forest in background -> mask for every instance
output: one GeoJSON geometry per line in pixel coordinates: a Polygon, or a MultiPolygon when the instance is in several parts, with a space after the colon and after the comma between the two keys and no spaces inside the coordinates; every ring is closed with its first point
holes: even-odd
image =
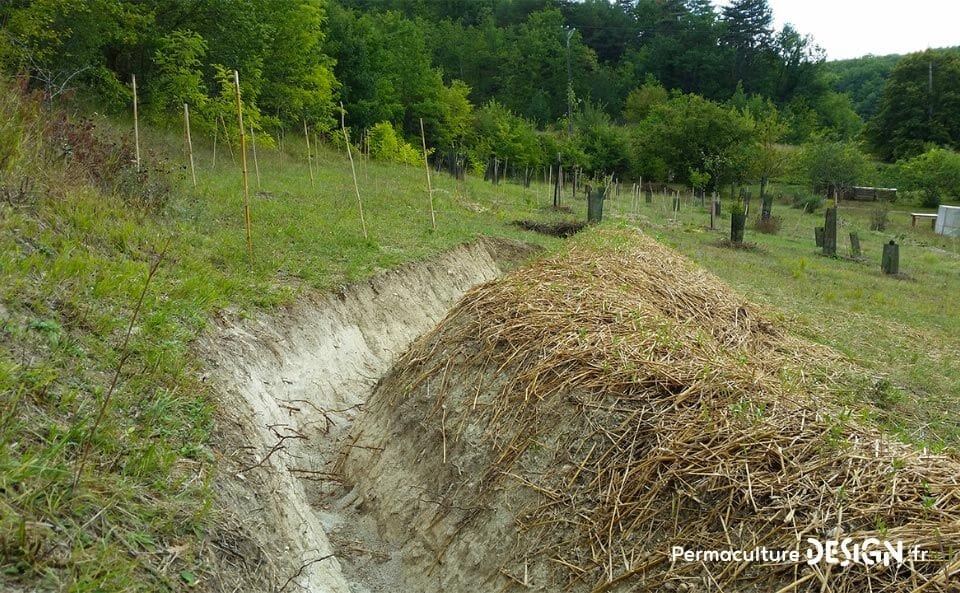
{"type": "Polygon", "coordinates": [[[238,70],[249,123],[278,141],[306,126],[325,134],[336,129],[342,114],[353,138],[378,159],[415,162],[421,119],[434,157],[483,175],[493,168],[527,179],[557,164],[597,178],[609,176],[673,183],[714,190],[788,175],[829,191],[858,183],[893,185],[918,191],[929,206],[960,192],[960,53],[951,50],[828,63],[812,37],[789,26],[776,30],[767,0],[735,0],[720,9],[708,0],[193,0],[178,2],[115,0],[13,0],[0,7],[0,65],[11,75],[29,75],[30,84],[52,100],[76,94],[93,109],[116,113],[130,109],[132,76],[137,76],[143,114],[156,125],[179,125],[184,103],[188,104],[199,134],[210,136],[232,112],[231,72],[238,70]],[[873,157],[896,166],[872,165],[873,157]]]}

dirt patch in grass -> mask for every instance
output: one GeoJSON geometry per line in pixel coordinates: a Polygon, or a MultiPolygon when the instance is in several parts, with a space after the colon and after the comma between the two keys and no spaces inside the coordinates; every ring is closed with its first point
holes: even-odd
{"type": "Polygon", "coordinates": [[[556,237],[565,238],[571,237],[585,228],[587,224],[583,222],[564,221],[562,222],[540,222],[529,220],[518,220],[511,223],[520,228],[556,237]]]}

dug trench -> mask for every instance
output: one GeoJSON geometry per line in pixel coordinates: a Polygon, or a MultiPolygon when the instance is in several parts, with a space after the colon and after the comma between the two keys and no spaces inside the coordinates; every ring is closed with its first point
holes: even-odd
{"type": "Polygon", "coordinates": [[[260,590],[452,592],[497,591],[568,591],[587,593],[642,591],[954,591],[960,563],[952,551],[960,547],[960,463],[954,455],[931,455],[890,439],[841,408],[831,393],[857,371],[834,351],[790,335],[722,282],[636,230],[598,230],[578,236],[561,252],[501,276],[490,243],[479,243],[295,307],[269,319],[221,323],[204,346],[223,399],[225,429],[218,492],[235,523],[224,527],[234,538],[218,543],[262,581],[260,590]],[[797,562],[690,562],[672,555],[674,549],[804,550],[808,537],[897,540],[933,553],[929,562],[882,568],[797,562]]]}
{"type": "Polygon", "coordinates": [[[220,399],[215,447],[219,453],[219,471],[214,486],[218,528],[211,538],[208,561],[217,568],[215,591],[301,591],[338,593],[395,590],[400,579],[400,556],[379,539],[374,521],[356,510],[343,490],[342,477],[333,472],[335,457],[376,383],[416,338],[432,329],[468,289],[495,278],[541,250],[538,246],[510,240],[484,238],[425,261],[412,263],[329,293],[309,294],[278,313],[252,319],[221,314],[196,346],[220,399]]]}

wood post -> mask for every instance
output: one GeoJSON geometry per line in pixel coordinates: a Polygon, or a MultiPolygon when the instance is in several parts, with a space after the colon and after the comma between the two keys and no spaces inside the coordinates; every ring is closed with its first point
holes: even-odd
{"type": "Polygon", "coordinates": [[[141,157],[139,131],[138,116],[138,98],[136,80],[135,75],[131,75],[131,80],[133,100],[133,111],[135,140],[135,149],[136,169],[138,173],[141,171],[141,157]]]}
{"type": "Polygon", "coordinates": [[[858,233],[852,231],[849,235],[850,239],[851,251],[851,256],[854,258],[860,258],[862,255],[861,246],[859,238],[858,233]]]}
{"type": "Polygon", "coordinates": [[[561,199],[560,195],[561,189],[562,165],[558,163],[558,168],[556,176],[554,180],[554,184],[553,203],[554,208],[560,208],[561,199]]]}
{"type": "Polygon", "coordinates": [[[747,215],[745,212],[733,209],[731,213],[731,242],[738,245],[743,243],[744,237],[745,226],[747,215]]]}
{"type": "Polygon", "coordinates": [[[364,239],[368,239],[368,235],[364,215],[362,202],[360,194],[354,162],[352,157],[352,153],[349,138],[345,124],[345,110],[341,101],[341,125],[344,138],[350,163],[358,204],[359,213],[364,239]]]}
{"type": "Polygon", "coordinates": [[[593,189],[589,184],[586,187],[588,207],[587,218],[589,223],[598,223],[602,221],[603,211],[603,203],[605,198],[606,188],[602,186],[593,189]]]}
{"type": "Polygon", "coordinates": [[[228,129],[226,125],[222,115],[219,118],[220,123],[223,128],[224,132],[224,140],[227,144],[231,156],[231,160],[235,163],[235,156],[234,152],[232,148],[232,143],[229,138],[228,129]]]}
{"type": "Polygon", "coordinates": [[[765,195],[762,199],[761,208],[761,220],[765,221],[769,220],[772,216],[772,211],[773,197],[769,195],[765,195]]]}
{"type": "Polygon", "coordinates": [[[310,177],[311,183],[311,187],[315,186],[314,185],[314,176],[312,160],[310,143],[308,127],[305,119],[303,119],[303,125],[306,144],[307,152],[308,166],[310,177]]]}
{"type": "Polygon", "coordinates": [[[815,239],[817,247],[823,248],[824,244],[824,227],[815,227],[815,239]]]}
{"type": "Polygon", "coordinates": [[[184,115],[185,137],[188,153],[193,185],[196,189],[197,184],[192,143],[188,104],[184,102],[184,115]]]}
{"type": "Polygon", "coordinates": [[[238,128],[240,133],[243,187],[246,229],[246,234],[248,255],[251,265],[253,261],[252,229],[249,194],[248,174],[245,147],[245,134],[243,121],[242,104],[240,91],[239,74],[235,69],[234,74],[236,104],[238,119],[238,128]]]}
{"type": "Polygon", "coordinates": [[[261,181],[259,168],[258,161],[257,149],[254,129],[251,123],[250,128],[251,141],[253,158],[254,162],[255,174],[257,182],[257,187],[258,191],[261,190],[261,181]]]}
{"type": "Polygon", "coordinates": [[[433,198],[432,195],[432,185],[428,160],[427,149],[426,150],[424,127],[422,118],[420,118],[420,125],[422,142],[423,154],[426,172],[426,178],[427,182],[432,226],[433,230],[436,230],[436,221],[433,198]]]}
{"type": "Polygon", "coordinates": [[[823,242],[823,251],[824,255],[835,256],[837,243],[837,209],[835,205],[834,207],[825,209],[825,222],[823,242]]]}
{"type": "Polygon", "coordinates": [[[716,230],[716,221],[719,210],[719,204],[716,192],[713,192],[710,210],[710,230],[716,230]]]}
{"type": "Polygon", "coordinates": [[[881,265],[882,273],[890,275],[895,275],[899,273],[899,247],[894,240],[890,240],[890,243],[884,244],[883,249],[881,265]]]}
{"type": "Polygon", "coordinates": [[[219,131],[219,127],[215,122],[214,136],[213,143],[213,161],[212,166],[215,170],[217,159],[217,148],[219,131]]]}

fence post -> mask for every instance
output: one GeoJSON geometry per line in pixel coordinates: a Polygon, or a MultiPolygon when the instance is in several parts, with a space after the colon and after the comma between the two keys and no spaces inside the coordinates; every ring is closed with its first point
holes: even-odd
{"type": "Polygon", "coordinates": [[[242,104],[240,90],[239,76],[238,71],[234,70],[234,76],[236,103],[238,118],[238,127],[240,134],[240,145],[242,165],[242,171],[245,213],[246,231],[248,254],[251,265],[253,262],[253,253],[252,230],[249,193],[248,174],[245,147],[245,136],[242,113],[242,104]]]}
{"type": "Polygon", "coordinates": [[[825,209],[825,222],[823,244],[823,252],[825,255],[836,256],[837,236],[837,209],[835,205],[834,207],[825,209]]]}
{"type": "Polygon", "coordinates": [[[189,108],[187,103],[184,103],[184,113],[185,135],[188,152],[193,185],[196,189],[197,186],[197,182],[195,170],[194,158],[189,117],[189,108]]]}
{"type": "Polygon", "coordinates": [[[851,252],[851,256],[855,258],[860,258],[862,254],[860,240],[857,232],[851,232],[849,236],[850,236],[851,252]]]}
{"type": "Polygon", "coordinates": [[[131,77],[133,100],[133,113],[134,121],[136,170],[139,173],[141,169],[141,158],[139,132],[138,115],[138,97],[137,92],[136,77],[132,73],[131,77]]]}
{"type": "Polygon", "coordinates": [[[881,265],[882,273],[890,275],[895,275],[899,273],[899,247],[894,240],[890,240],[890,243],[884,244],[883,249],[881,265]]]}

